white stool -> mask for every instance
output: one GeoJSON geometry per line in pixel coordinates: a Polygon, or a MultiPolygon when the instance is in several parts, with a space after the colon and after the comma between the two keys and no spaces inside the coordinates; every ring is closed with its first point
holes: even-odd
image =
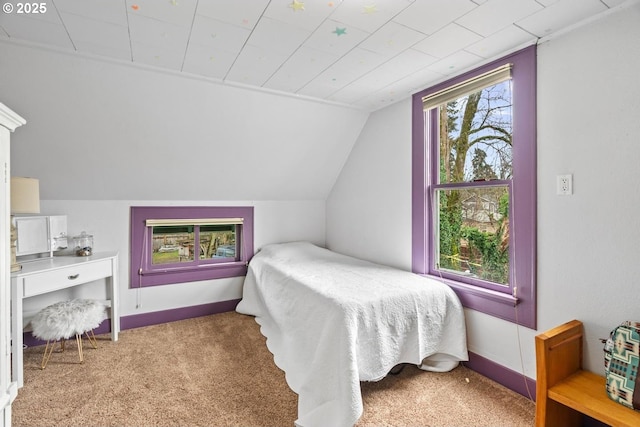
{"type": "Polygon", "coordinates": [[[75,335],[81,364],[83,363],[82,334],[86,334],[93,348],[97,348],[97,342],[92,330],[99,326],[102,321],[106,319],[106,306],[103,302],[85,299],[74,299],[53,304],[41,310],[31,321],[33,337],[47,341],[42,362],[41,369],[45,369],[57,341],[62,339],[61,348],[63,352],[65,340],[75,335]]]}

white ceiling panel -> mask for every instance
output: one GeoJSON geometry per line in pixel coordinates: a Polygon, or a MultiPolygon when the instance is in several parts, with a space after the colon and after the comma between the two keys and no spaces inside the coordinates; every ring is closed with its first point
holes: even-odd
{"type": "Polygon", "coordinates": [[[561,0],[539,12],[517,22],[518,26],[540,37],[548,35],[562,28],[571,24],[572,20],[577,16],[583,19],[597,14],[606,11],[607,7],[603,3],[598,0],[561,0]]]}
{"type": "Polygon", "coordinates": [[[297,50],[277,71],[264,85],[267,88],[289,92],[296,92],[307,84],[310,80],[324,71],[340,57],[324,52],[309,48],[304,47],[297,50]]]}
{"type": "Polygon", "coordinates": [[[420,0],[413,3],[392,20],[396,22],[422,32],[427,35],[430,35],[478,7],[478,5],[469,0],[420,0]]]}
{"type": "Polygon", "coordinates": [[[364,40],[358,47],[375,52],[385,56],[394,56],[401,52],[406,50],[425,38],[424,34],[400,24],[393,22],[388,22],[377,31],[364,40]]]}
{"type": "Polygon", "coordinates": [[[303,95],[321,98],[327,98],[332,94],[343,88],[354,81],[358,77],[351,70],[343,71],[333,67],[331,67],[317,76],[297,92],[303,95]]]}
{"type": "Polygon", "coordinates": [[[397,56],[331,95],[329,99],[340,102],[349,103],[358,102],[362,99],[368,106],[372,103],[379,104],[387,103],[401,95],[409,95],[404,90],[399,93],[398,89],[404,89],[399,86],[395,86],[395,83],[423,69],[428,65],[434,62],[437,59],[418,51],[410,49],[397,56]],[[371,91],[371,87],[382,88],[382,90],[371,91]]]}
{"type": "Polygon", "coordinates": [[[334,76],[341,75],[350,76],[355,79],[363,75],[377,67],[389,59],[385,56],[369,50],[364,49],[360,47],[356,47],[348,53],[335,62],[328,70],[334,73],[334,76]]]}
{"type": "Polygon", "coordinates": [[[127,26],[127,6],[125,0],[55,0],[55,6],[60,13],[73,14],[116,25],[127,26]]]}
{"type": "Polygon", "coordinates": [[[212,0],[207,1],[199,1],[196,13],[203,16],[216,19],[216,20],[246,28],[252,28],[256,25],[270,1],[268,0],[228,0],[226,1],[212,0]]]}
{"type": "Polygon", "coordinates": [[[209,47],[200,45],[191,42],[187,50],[182,71],[194,74],[222,80],[227,74],[236,59],[238,54],[219,49],[213,49],[209,47]]]}
{"type": "Polygon", "coordinates": [[[392,85],[390,87],[396,88],[397,91],[404,91],[412,93],[420,91],[429,87],[432,83],[436,83],[444,80],[447,77],[441,73],[431,70],[428,67],[417,71],[396,82],[392,85]],[[432,82],[431,84],[427,82],[432,82]]]}
{"type": "Polygon", "coordinates": [[[465,48],[466,51],[483,58],[492,58],[509,51],[516,47],[534,43],[536,39],[534,35],[514,25],[511,25],[465,48]]]}
{"type": "Polygon", "coordinates": [[[408,49],[365,75],[361,78],[357,80],[369,87],[385,87],[415,72],[435,63],[436,58],[416,50],[408,49]]]}
{"type": "MultiPolygon", "coordinates": [[[[130,52],[129,34],[128,27],[94,19],[78,15],[61,12],[60,14],[65,23],[66,30],[78,49],[82,51],[79,47],[80,43],[87,45],[101,46],[105,48],[105,51],[119,51],[130,52]]],[[[90,52],[94,54],[99,52],[90,52]]]]}
{"type": "Polygon", "coordinates": [[[195,44],[213,49],[239,53],[251,34],[251,29],[235,25],[205,16],[196,15],[194,21],[189,40],[189,45],[195,44]]]}
{"type": "Polygon", "coordinates": [[[13,11],[0,14],[0,43],[18,43],[120,60],[153,68],[175,70],[186,75],[201,76],[215,82],[223,81],[343,103],[367,110],[378,108],[493,58],[536,42],[539,37],[553,35],[605,15],[611,8],[640,7],[640,0],[56,0],[44,2],[46,9],[39,14],[17,14],[18,0],[3,0],[13,11]]]}
{"type": "Polygon", "coordinates": [[[448,25],[414,46],[415,49],[438,58],[444,58],[476,42],[480,41],[482,37],[475,33],[454,23],[448,25]]]}
{"type": "Polygon", "coordinates": [[[132,43],[140,43],[168,50],[181,51],[183,57],[187,46],[190,32],[190,28],[186,28],[162,21],[140,15],[129,15],[129,26],[130,36],[132,43]]]}
{"type": "Polygon", "coordinates": [[[133,60],[140,63],[165,69],[181,70],[184,58],[182,54],[174,50],[168,49],[158,46],[143,44],[145,43],[132,42],[132,52],[133,60]]]}
{"type": "Polygon", "coordinates": [[[270,78],[288,57],[288,56],[275,51],[267,51],[259,47],[247,44],[240,53],[228,74],[227,73],[226,79],[248,85],[261,86],[270,78]]]}
{"type": "Polygon", "coordinates": [[[132,55],[130,45],[125,49],[112,46],[96,45],[89,42],[79,41],[75,41],[75,47],[78,52],[80,52],[102,57],[130,61],[132,60],[132,55]]]}
{"type": "Polygon", "coordinates": [[[311,34],[311,32],[289,24],[265,17],[261,19],[251,34],[248,43],[253,46],[269,50],[275,51],[284,55],[289,56],[294,53],[311,34]]]}
{"type": "Polygon", "coordinates": [[[610,8],[613,8],[621,5],[628,1],[629,0],[602,0],[604,4],[610,8]]]}
{"type": "Polygon", "coordinates": [[[398,94],[403,94],[410,95],[423,89],[427,89],[424,82],[432,82],[443,78],[444,77],[440,74],[429,70],[425,68],[417,71],[403,78],[384,88],[383,87],[382,93],[398,94]]]}
{"type": "Polygon", "coordinates": [[[190,28],[192,24],[196,6],[198,2],[195,0],[126,0],[128,16],[143,16],[164,22],[173,24],[179,26],[190,28]]]}
{"type": "Polygon", "coordinates": [[[341,55],[345,54],[358,45],[370,35],[363,31],[353,27],[349,27],[337,21],[330,20],[326,20],[316,30],[305,43],[305,46],[326,52],[341,55]]]}
{"type": "Polygon", "coordinates": [[[412,0],[381,0],[374,2],[367,0],[345,0],[341,2],[336,0],[339,5],[331,16],[331,19],[341,22],[351,27],[355,27],[364,31],[371,33],[380,28],[400,12],[412,4],[412,0]]]}
{"type": "Polygon", "coordinates": [[[544,8],[542,5],[534,0],[489,0],[467,14],[455,20],[455,22],[485,37],[490,35],[544,8]]]}
{"type": "Polygon", "coordinates": [[[335,10],[335,4],[339,4],[339,0],[333,2],[329,1],[325,1],[271,0],[264,13],[264,17],[268,17],[283,22],[305,29],[312,31],[321,25],[335,10]]]}
{"type": "Polygon", "coordinates": [[[49,20],[34,18],[30,15],[4,14],[0,14],[0,24],[9,36],[11,38],[58,47],[73,49],[75,48],[64,27],[58,19],[57,23],[49,20]]]}
{"type": "Polygon", "coordinates": [[[462,72],[474,64],[476,64],[482,60],[481,57],[465,51],[459,51],[436,62],[428,67],[430,71],[433,71],[443,75],[453,75],[462,72]]]}

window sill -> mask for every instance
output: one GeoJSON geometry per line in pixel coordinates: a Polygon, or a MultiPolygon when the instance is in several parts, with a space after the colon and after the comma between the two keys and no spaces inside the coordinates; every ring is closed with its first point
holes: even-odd
{"type": "Polygon", "coordinates": [[[143,275],[139,275],[133,280],[132,287],[142,287],[173,284],[198,281],[238,277],[247,275],[247,266],[245,262],[233,262],[235,263],[213,264],[204,266],[181,269],[182,268],[143,271],[143,275]]]}
{"type": "Polygon", "coordinates": [[[231,262],[222,262],[190,266],[178,267],[158,268],[142,270],[141,272],[143,276],[171,273],[187,273],[208,270],[212,270],[242,267],[246,267],[247,263],[242,261],[235,261],[231,262]]]}
{"type": "Polygon", "coordinates": [[[524,301],[507,293],[503,293],[442,278],[434,275],[422,274],[423,276],[443,282],[452,288],[459,298],[464,307],[470,309],[484,313],[511,322],[520,324],[527,327],[533,328],[535,324],[530,319],[525,313],[517,313],[527,308],[521,306],[524,301]]]}

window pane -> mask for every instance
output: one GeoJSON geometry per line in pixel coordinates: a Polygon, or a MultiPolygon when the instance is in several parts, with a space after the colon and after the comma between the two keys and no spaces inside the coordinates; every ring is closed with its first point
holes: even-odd
{"type": "Polygon", "coordinates": [[[512,173],[512,118],[511,81],[506,81],[451,101],[439,107],[440,163],[440,172],[439,183],[455,183],[496,179],[511,179],[512,173]]]}
{"type": "Polygon", "coordinates": [[[487,186],[458,189],[441,189],[434,191],[438,207],[438,234],[436,240],[436,269],[445,272],[484,280],[502,285],[509,284],[509,195],[508,186],[487,186]]]}
{"type": "Polygon", "coordinates": [[[161,226],[152,228],[153,249],[152,258],[152,264],[164,264],[190,262],[194,260],[193,254],[194,252],[194,226],[161,226]]]}
{"type": "Polygon", "coordinates": [[[232,224],[230,225],[206,225],[200,226],[200,259],[223,258],[237,258],[236,241],[236,229],[237,225],[232,224]]]}

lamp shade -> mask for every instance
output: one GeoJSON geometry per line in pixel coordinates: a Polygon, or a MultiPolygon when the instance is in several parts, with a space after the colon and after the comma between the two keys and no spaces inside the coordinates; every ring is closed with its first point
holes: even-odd
{"type": "Polygon", "coordinates": [[[11,177],[11,202],[10,209],[12,214],[23,214],[40,213],[39,180],[34,178],[22,177],[11,177]]]}

